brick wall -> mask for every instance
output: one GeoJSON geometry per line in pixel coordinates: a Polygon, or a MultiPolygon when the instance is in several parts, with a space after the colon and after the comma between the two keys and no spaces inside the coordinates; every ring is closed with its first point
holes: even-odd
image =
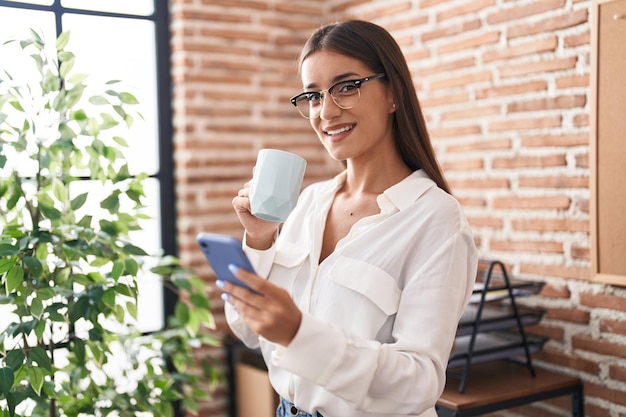
{"type": "MultiPolygon", "coordinates": [[[[352,17],[374,21],[389,29],[400,43],[408,59],[438,155],[454,192],[464,207],[472,225],[481,256],[503,260],[515,276],[547,282],[541,295],[523,302],[548,310],[541,324],[529,332],[550,337],[542,353],[535,357],[536,365],[582,376],[585,386],[587,416],[626,417],[626,291],[619,287],[590,283],[589,193],[589,108],[590,0],[325,0],[170,0],[172,14],[175,146],[179,245],[182,260],[210,280],[210,271],[195,247],[194,236],[203,229],[238,235],[242,232],[229,204],[232,197],[250,176],[257,150],[264,147],[277,147],[297,152],[309,160],[306,183],[329,177],[337,171],[337,164],[329,160],[308,125],[290,106],[287,99],[301,88],[296,69],[297,54],[308,33],[321,23],[352,17]]],[[[568,401],[554,401],[514,411],[520,416],[567,416],[568,401]]],[[[203,415],[224,415],[225,393],[221,390],[202,411],[203,415]]],[[[218,296],[213,298],[220,329],[224,328],[218,296]]],[[[219,351],[208,352],[219,357],[219,351]]]]}

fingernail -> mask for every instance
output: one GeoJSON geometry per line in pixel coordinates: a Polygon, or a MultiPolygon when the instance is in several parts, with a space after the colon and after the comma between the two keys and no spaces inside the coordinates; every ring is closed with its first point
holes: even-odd
{"type": "Polygon", "coordinates": [[[225,293],[222,293],[221,295],[221,299],[226,302],[228,302],[230,297],[229,294],[225,293]]]}
{"type": "Polygon", "coordinates": [[[228,267],[229,271],[233,274],[238,274],[236,273],[240,270],[239,269],[236,265],[232,264],[229,264],[228,267]]]}
{"type": "Polygon", "coordinates": [[[217,280],[216,279],[215,284],[218,288],[223,289],[225,288],[225,282],[222,280],[217,280]]]}

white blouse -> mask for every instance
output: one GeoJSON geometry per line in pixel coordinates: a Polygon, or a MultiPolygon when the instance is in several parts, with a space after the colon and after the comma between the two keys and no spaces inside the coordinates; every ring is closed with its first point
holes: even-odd
{"type": "Polygon", "coordinates": [[[226,317],[234,333],[250,348],[260,347],[267,366],[271,383],[278,394],[308,412],[318,411],[326,417],[407,416],[436,417],[434,406],[444,388],[446,368],[460,317],[469,300],[477,270],[477,254],[470,228],[458,202],[419,170],[377,196],[380,213],[359,220],[326,259],[319,263],[326,218],[335,194],[345,180],[345,172],[330,180],[314,184],[303,190],[297,206],[284,224],[275,244],[268,250],[258,251],[243,245],[257,273],[288,290],[303,313],[301,325],[294,339],[286,348],[272,343],[253,333],[227,302],[226,317]]]}

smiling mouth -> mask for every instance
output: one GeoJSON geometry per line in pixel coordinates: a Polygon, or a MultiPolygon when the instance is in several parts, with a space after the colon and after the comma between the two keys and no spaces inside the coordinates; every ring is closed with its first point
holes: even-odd
{"type": "Polygon", "coordinates": [[[324,131],[325,134],[331,136],[332,136],[344,133],[353,129],[354,126],[346,126],[338,129],[328,130],[324,131]]]}

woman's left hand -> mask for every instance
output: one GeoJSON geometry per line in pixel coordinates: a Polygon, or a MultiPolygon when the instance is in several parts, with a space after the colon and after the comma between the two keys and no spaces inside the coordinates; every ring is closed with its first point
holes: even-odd
{"type": "Polygon", "coordinates": [[[227,295],[226,301],[234,307],[239,315],[255,333],[274,343],[286,346],[293,340],[300,326],[302,314],[287,291],[263,278],[241,268],[232,271],[234,275],[255,291],[252,291],[229,282],[220,282],[219,285],[227,295]]]}

